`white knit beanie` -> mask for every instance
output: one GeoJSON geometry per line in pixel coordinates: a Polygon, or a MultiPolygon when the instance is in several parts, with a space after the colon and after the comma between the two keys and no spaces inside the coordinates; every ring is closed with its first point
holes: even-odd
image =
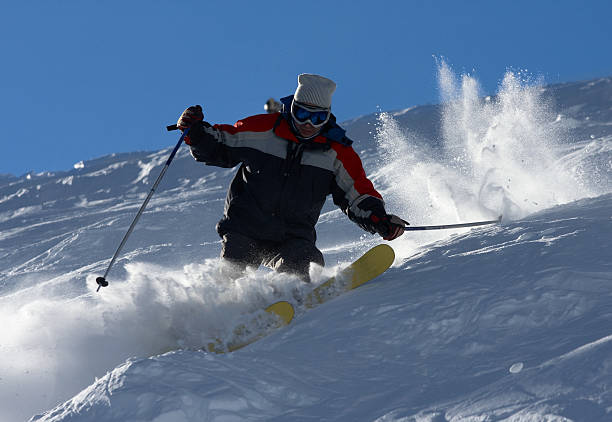
{"type": "Polygon", "coordinates": [[[294,95],[294,99],[298,102],[323,108],[330,109],[331,105],[332,96],[336,88],[336,84],[331,80],[322,76],[311,74],[300,74],[298,77],[298,86],[294,95]]]}

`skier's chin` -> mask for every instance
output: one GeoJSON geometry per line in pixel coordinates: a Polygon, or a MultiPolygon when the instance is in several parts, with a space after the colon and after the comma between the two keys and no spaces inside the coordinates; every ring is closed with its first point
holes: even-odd
{"type": "Polygon", "coordinates": [[[302,125],[296,124],[296,126],[298,133],[301,138],[307,139],[311,138],[315,136],[319,133],[319,128],[315,128],[315,127],[309,124],[306,124],[302,125]]]}

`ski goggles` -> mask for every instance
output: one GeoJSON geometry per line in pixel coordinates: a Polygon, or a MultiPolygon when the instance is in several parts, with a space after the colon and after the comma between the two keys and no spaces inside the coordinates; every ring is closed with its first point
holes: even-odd
{"type": "Polygon", "coordinates": [[[323,109],[309,106],[293,101],[291,105],[291,114],[294,119],[299,123],[303,124],[308,122],[314,127],[320,127],[328,122],[331,114],[329,109],[323,109]]]}

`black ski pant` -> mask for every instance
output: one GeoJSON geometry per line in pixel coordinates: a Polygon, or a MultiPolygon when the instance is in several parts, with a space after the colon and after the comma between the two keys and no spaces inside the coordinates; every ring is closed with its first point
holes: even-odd
{"type": "Polygon", "coordinates": [[[280,242],[275,242],[253,239],[236,232],[232,232],[223,235],[221,257],[231,263],[240,271],[244,271],[248,265],[258,268],[261,264],[276,271],[297,274],[303,281],[310,282],[309,269],[311,261],[324,267],[324,259],[322,253],[318,250],[313,242],[299,238],[293,238],[280,242]]]}

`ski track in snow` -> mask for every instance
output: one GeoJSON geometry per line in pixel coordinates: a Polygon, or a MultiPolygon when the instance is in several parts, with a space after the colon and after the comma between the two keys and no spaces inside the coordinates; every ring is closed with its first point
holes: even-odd
{"type": "MultiPolygon", "coordinates": [[[[297,280],[261,269],[230,283],[218,277],[219,239],[214,231],[233,170],[202,167],[181,149],[108,278],[112,285],[95,294],[95,277],[102,274],[171,149],[150,153],[117,154],[82,163],[69,172],[33,174],[23,178],[9,178],[0,185],[0,314],[4,327],[0,334],[0,422],[32,418],[33,422],[310,420],[429,421],[612,421],[612,174],[610,120],[585,119],[590,115],[607,117],[609,105],[588,102],[612,85],[612,79],[557,86],[556,103],[583,101],[584,105],[557,111],[547,109],[549,91],[534,89],[507,73],[497,99],[481,100],[476,81],[465,75],[460,82],[443,63],[440,68],[441,91],[448,102],[437,110],[429,106],[352,120],[348,128],[351,137],[371,141],[358,147],[366,169],[387,200],[387,208],[416,224],[451,223],[506,215],[501,226],[407,234],[393,243],[397,258],[393,267],[375,281],[312,311],[299,310],[293,324],[231,355],[213,355],[197,349],[214,337],[226,338],[234,327],[277,298],[291,298],[293,289],[305,289],[297,280]],[[526,159],[516,151],[530,152],[540,160],[526,159]],[[377,149],[368,134],[375,128],[377,149]]],[[[328,266],[313,270],[314,283],[322,281],[378,242],[376,237],[363,233],[329,202],[318,224],[319,242],[328,266]]]]}

